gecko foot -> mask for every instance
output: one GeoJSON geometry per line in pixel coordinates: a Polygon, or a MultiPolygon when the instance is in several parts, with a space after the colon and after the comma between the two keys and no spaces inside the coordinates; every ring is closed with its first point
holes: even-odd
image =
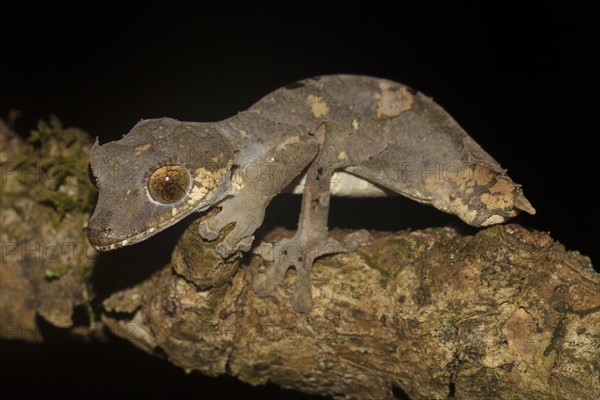
{"type": "Polygon", "coordinates": [[[267,261],[275,261],[270,269],[265,273],[256,277],[254,284],[255,291],[259,297],[270,296],[280,284],[289,268],[294,268],[296,272],[296,286],[294,294],[291,300],[292,306],[295,311],[305,313],[310,311],[313,306],[311,291],[311,276],[312,264],[316,258],[325,255],[351,251],[371,241],[371,236],[365,229],[348,235],[341,242],[331,238],[323,240],[317,240],[309,241],[303,238],[297,233],[292,239],[284,239],[274,244],[270,243],[263,243],[253,251],[267,261]]]}
{"type": "Polygon", "coordinates": [[[241,207],[235,198],[223,202],[221,210],[218,214],[200,223],[199,228],[199,234],[205,239],[211,241],[217,239],[221,230],[231,223],[235,224],[233,228],[214,249],[224,258],[226,258],[238,251],[249,251],[254,239],[253,233],[262,223],[264,216],[264,207],[257,205],[249,213],[245,208],[241,207]]]}

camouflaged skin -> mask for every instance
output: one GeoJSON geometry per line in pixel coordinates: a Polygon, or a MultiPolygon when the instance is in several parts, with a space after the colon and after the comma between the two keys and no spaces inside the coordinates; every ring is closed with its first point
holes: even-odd
{"type": "MultiPolygon", "coordinates": [[[[355,239],[332,245],[326,232],[330,195],[365,197],[399,194],[457,216],[470,225],[485,226],[503,222],[522,210],[532,214],[536,211],[499,164],[488,154],[439,106],[426,96],[402,84],[365,76],[333,75],[313,78],[290,84],[265,96],[249,109],[223,121],[210,123],[182,122],[166,118],[141,121],[122,140],[92,147],[90,166],[100,189],[98,204],[86,230],[90,243],[99,250],[109,250],[138,242],[172,225],[191,213],[217,206],[221,212],[200,224],[199,233],[206,240],[215,240],[226,225],[234,226],[216,249],[223,257],[252,248],[255,230],[261,226],[266,208],[273,197],[285,190],[304,194],[297,234],[291,240],[301,249],[297,257],[290,259],[285,250],[277,252],[268,260],[274,262],[273,268],[256,282],[255,290],[266,297],[273,292],[289,268],[294,267],[298,276],[297,291],[292,302],[297,311],[310,311],[310,272],[313,260],[321,255],[350,250],[366,239],[355,239]],[[177,189],[183,197],[172,203],[157,202],[148,191],[149,177],[159,167],[173,165],[188,171],[191,184],[177,189]]],[[[165,177],[165,184],[173,184],[176,175],[165,177]]]]}

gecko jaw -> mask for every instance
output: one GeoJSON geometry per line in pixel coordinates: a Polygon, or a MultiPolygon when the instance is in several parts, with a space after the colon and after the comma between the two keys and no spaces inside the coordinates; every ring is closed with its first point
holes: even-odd
{"type": "MultiPolygon", "coordinates": [[[[113,242],[109,244],[98,244],[98,242],[94,242],[94,235],[89,235],[89,241],[92,247],[98,251],[103,252],[114,250],[123,247],[137,243],[142,241],[153,235],[158,232],[157,228],[151,228],[139,233],[117,241],[113,242]]],[[[111,239],[104,238],[100,240],[106,242],[111,239]]]]}
{"type": "Polygon", "coordinates": [[[88,227],[84,228],[88,237],[88,240],[94,249],[103,252],[114,250],[123,247],[138,243],[158,233],[183,219],[198,209],[192,207],[185,212],[181,212],[178,216],[174,216],[152,227],[147,228],[140,232],[134,233],[121,238],[109,237],[100,233],[96,230],[88,227]]]}

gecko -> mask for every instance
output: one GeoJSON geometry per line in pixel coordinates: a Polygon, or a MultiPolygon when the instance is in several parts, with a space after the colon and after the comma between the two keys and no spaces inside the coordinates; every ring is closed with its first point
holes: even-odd
{"type": "Polygon", "coordinates": [[[369,241],[368,233],[360,231],[336,242],[329,236],[327,221],[331,196],[374,197],[401,195],[455,215],[469,225],[480,227],[504,222],[522,210],[533,215],[536,211],[525,197],[520,186],[512,181],[500,164],[479,146],[447,112],[430,98],[406,85],[374,77],[351,75],[328,75],[298,81],[269,93],[245,111],[218,122],[188,122],[167,118],[141,120],[122,139],[100,145],[97,139],[90,152],[90,172],[99,192],[97,204],[85,230],[91,245],[99,251],[108,251],[139,242],[171,226],[192,213],[217,208],[221,211],[200,223],[199,233],[206,241],[216,240],[225,226],[234,226],[215,248],[223,258],[253,250],[254,233],[262,224],[267,206],[274,197],[283,192],[302,194],[302,202],[297,231],[292,238],[267,244],[270,267],[255,278],[254,291],[261,297],[272,295],[291,267],[296,271],[296,282],[291,304],[294,311],[306,313],[313,308],[310,274],[316,257],[353,250],[369,241]]]}

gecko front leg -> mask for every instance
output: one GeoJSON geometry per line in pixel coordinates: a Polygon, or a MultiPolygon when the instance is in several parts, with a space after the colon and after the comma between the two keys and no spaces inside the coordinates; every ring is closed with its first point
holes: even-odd
{"type": "Polygon", "coordinates": [[[221,230],[231,223],[236,224],[233,228],[227,235],[214,249],[224,258],[225,258],[238,251],[249,251],[254,239],[253,233],[260,227],[263,221],[266,209],[272,197],[259,194],[258,192],[252,191],[245,191],[232,198],[226,199],[220,204],[221,211],[216,215],[200,223],[199,228],[199,233],[204,239],[211,240],[217,239],[221,230]]]}
{"type": "Polygon", "coordinates": [[[218,204],[221,209],[218,214],[202,222],[199,227],[199,232],[202,237],[208,240],[215,240],[223,228],[230,224],[236,224],[233,228],[216,247],[217,252],[224,258],[229,256],[237,251],[249,251],[254,238],[253,234],[261,225],[264,218],[265,210],[272,198],[288,186],[315,157],[318,152],[318,145],[313,137],[307,133],[296,136],[292,136],[282,143],[263,154],[251,158],[237,168],[233,178],[234,194],[218,204]]]}

